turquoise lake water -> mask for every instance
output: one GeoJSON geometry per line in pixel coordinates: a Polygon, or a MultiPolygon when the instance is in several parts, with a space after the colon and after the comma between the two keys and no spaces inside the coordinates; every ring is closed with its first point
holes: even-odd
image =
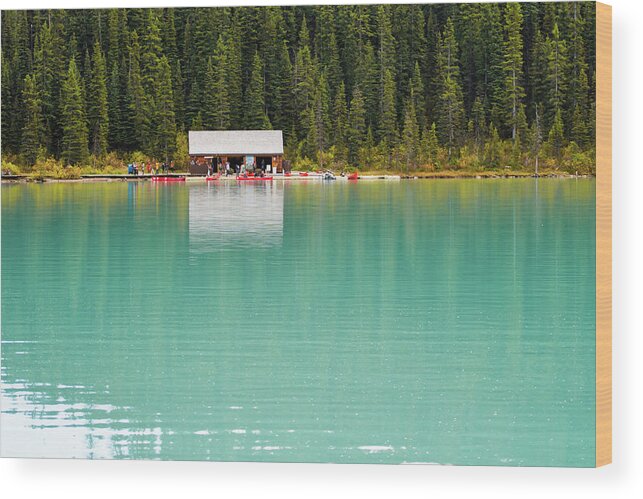
{"type": "Polygon", "coordinates": [[[595,181],[590,179],[505,180],[337,181],[297,181],[259,185],[215,184],[88,183],[2,186],[2,296],[0,455],[7,456],[249,461],[291,461],[361,463],[438,463],[479,465],[594,466],[595,445],[595,181]]]}

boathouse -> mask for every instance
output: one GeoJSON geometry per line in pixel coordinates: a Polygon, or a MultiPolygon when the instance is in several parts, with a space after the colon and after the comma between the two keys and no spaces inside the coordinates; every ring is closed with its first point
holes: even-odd
{"type": "Polygon", "coordinates": [[[240,172],[243,168],[250,171],[260,169],[268,173],[283,173],[283,139],[281,130],[228,130],[224,131],[189,131],[190,175],[207,175],[209,165],[216,171],[224,172],[226,163],[230,165],[231,173],[240,172]]]}

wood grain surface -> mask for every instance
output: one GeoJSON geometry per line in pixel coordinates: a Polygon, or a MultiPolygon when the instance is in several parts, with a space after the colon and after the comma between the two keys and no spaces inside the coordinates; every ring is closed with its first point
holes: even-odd
{"type": "Polygon", "coordinates": [[[596,466],[601,466],[612,462],[612,288],[612,229],[611,225],[612,213],[612,29],[612,7],[598,2],[596,8],[596,104],[596,158],[597,162],[596,217],[596,466]]]}

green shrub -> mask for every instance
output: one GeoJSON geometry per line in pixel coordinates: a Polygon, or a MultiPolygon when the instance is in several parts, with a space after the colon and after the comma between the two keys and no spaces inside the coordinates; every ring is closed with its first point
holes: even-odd
{"type": "Polygon", "coordinates": [[[3,175],[17,175],[22,173],[22,171],[20,167],[10,162],[4,162],[3,161],[1,170],[3,175]]]}

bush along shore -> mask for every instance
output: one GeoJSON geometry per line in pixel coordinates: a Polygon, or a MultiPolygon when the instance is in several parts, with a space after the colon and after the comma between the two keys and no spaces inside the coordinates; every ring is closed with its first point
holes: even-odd
{"type": "MultiPolygon", "coordinates": [[[[454,166],[443,168],[436,168],[430,165],[422,168],[406,169],[391,169],[371,168],[359,169],[350,166],[333,163],[322,166],[306,161],[295,165],[295,170],[308,171],[331,170],[338,174],[358,172],[361,177],[385,177],[398,176],[403,179],[441,179],[474,178],[478,179],[497,178],[558,177],[594,176],[594,169],[590,167],[580,167],[573,171],[554,167],[546,167],[537,171],[523,168],[519,169],[508,166],[500,168],[470,169],[454,166]]],[[[52,158],[38,161],[33,166],[19,166],[12,162],[3,160],[2,165],[2,182],[41,182],[49,180],[64,181],[82,181],[105,180],[104,176],[128,176],[128,167],[124,160],[111,157],[108,162],[97,162],[93,165],[65,165],[61,162],[52,158]]],[[[136,154],[137,164],[152,164],[158,170],[158,162],[147,160],[136,154]]],[[[183,166],[175,169],[172,174],[186,174],[187,168],[183,166]]]]}

